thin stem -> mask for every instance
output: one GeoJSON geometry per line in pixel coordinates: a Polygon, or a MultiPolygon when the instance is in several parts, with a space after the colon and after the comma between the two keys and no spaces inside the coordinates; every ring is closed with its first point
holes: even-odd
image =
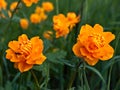
{"type": "Polygon", "coordinates": [[[91,90],[90,89],[87,78],[85,68],[86,70],[86,66],[84,61],[83,64],[83,75],[85,82],[85,84],[87,88],[87,90],[91,90]]]}
{"type": "Polygon", "coordinates": [[[56,14],[59,14],[59,4],[58,0],[56,0],[56,14]]]}
{"type": "MultiPolygon", "coordinates": [[[[79,74],[81,87],[84,87],[83,82],[83,72],[82,74],[83,69],[81,67],[79,70],[79,74]]],[[[84,90],[84,89],[85,88],[81,89],[84,90]]]]}
{"type": "Polygon", "coordinates": [[[46,71],[47,69],[46,74],[46,80],[45,87],[46,89],[49,81],[49,65],[48,63],[46,69],[47,67],[46,71]]]}
{"type": "Polygon", "coordinates": [[[80,65],[81,64],[81,60],[77,65],[74,71],[73,73],[72,71],[72,75],[69,82],[68,88],[69,90],[72,86],[76,76],[80,65]]]}
{"type": "Polygon", "coordinates": [[[34,70],[31,70],[31,74],[32,74],[36,83],[38,90],[40,90],[40,86],[37,78],[34,72],[32,71],[34,70]]]}
{"type": "Polygon", "coordinates": [[[19,80],[20,78],[19,83],[18,90],[21,90],[21,86],[22,78],[22,74],[20,72],[20,76],[19,80]]]}

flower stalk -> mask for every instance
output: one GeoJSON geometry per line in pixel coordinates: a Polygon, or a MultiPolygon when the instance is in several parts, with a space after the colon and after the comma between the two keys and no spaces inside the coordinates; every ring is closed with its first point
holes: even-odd
{"type": "Polygon", "coordinates": [[[30,70],[32,75],[33,75],[35,82],[37,86],[38,90],[40,90],[40,86],[37,78],[34,72],[32,71],[34,70],[30,70]]]}

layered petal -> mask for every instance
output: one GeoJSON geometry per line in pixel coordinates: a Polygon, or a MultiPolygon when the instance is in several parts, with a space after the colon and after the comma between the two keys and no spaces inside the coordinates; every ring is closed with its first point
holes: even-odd
{"type": "Polygon", "coordinates": [[[18,65],[18,70],[19,68],[20,72],[24,72],[30,70],[33,66],[33,64],[28,64],[24,62],[19,62],[18,65]]]}
{"type": "Polygon", "coordinates": [[[81,46],[79,42],[75,44],[72,49],[74,53],[77,57],[82,57],[80,50],[81,46]]]}
{"type": "Polygon", "coordinates": [[[85,59],[86,62],[90,65],[95,65],[98,61],[99,59],[103,61],[106,60],[108,60],[113,57],[114,51],[114,50],[109,44],[111,41],[115,39],[115,35],[110,32],[103,32],[103,27],[101,25],[97,24],[94,25],[94,27],[89,26],[91,25],[85,24],[87,25],[83,25],[80,30],[80,34],[78,35],[77,42],[73,47],[74,48],[73,51],[75,55],[85,59]],[[80,44],[77,43],[80,42],[80,44]]]}

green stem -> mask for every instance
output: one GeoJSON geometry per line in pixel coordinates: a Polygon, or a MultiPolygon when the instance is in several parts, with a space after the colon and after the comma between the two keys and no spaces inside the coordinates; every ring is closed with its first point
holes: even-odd
{"type": "Polygon", "coordinates": [[[58,0],[56,0],[56,14],[59,14],[59,4],[58,0]]]}
{"type": "Polygon", "coordinates": [[[90,89],[87,78],[85,68],[86,70],[86,65],[84,61],[83,64],[83,76],[85,81],[85,85],[87,89],[87,90],[91,90],[90,89]]]}
{"type": "Polygon", "coordinates": [[[81,63],[81,60],[77,65],[74,71],[73,73],[72,71],[72,75],[69,82],[68,86],[68,90],[72,87],[74,81],[78,71],[79,67],[81,63]]]}
{"type": "Polygon", "coordinates": [[[40,86],[37,78],[34,72],[32,71],[34,70],[31,70],[31,74],[32,74],[36,83],[38,90],[40,90],[40,86]]]}

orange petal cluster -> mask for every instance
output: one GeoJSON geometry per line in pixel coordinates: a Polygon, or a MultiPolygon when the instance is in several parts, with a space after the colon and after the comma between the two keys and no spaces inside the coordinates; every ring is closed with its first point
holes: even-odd
{"type": "Polygon", "coordinates": [[[43,43],[43,41],[37,37],[38,36],[32,38],[29,40],[26,34],[22,34],[22,35],[18,37],[18,41],[10,41],[8,45],[9,49],[6,50],[6,58],[10,60],[12,62],[14,62],[14,67],[19,69],[21,71],[19,72],[24,72],[30,70],[33,66],[35,64],[41,64],[45,61],[46,57],[44,56],[42,52],[43,52],[43,46],[44,48],[43,43]]]}
{"type": "Polygon", "coordinates": [[[49,12],[53,10],[54,8],[52,3],[47,1],[48,2],[43,2],[42,5],[43,9],[47,12],[49,12]]]}
{"type": "Polygon", "coordinates": [[[13,2],[10,6],[10,10],[13,11],[16,7],[18,3],[19,2],[13,2]]]}
{"type": "Polygon", "coordinates": [[[0,11],[2,9],[6,9],[7,7],[7,2],[4,0],[0,0],[0,11]]]}
{"type": "Polygon", "coordinates": [[[24,2],[26,6],[29,7],[34,3],[36,3],[34,4],[38,3],[39,0],[22,0],[23,2],[23,4],[24,2]]]}
{"type": "Polygon", "coordinates": [[[20,25],[23,29],[27,29],[29,24],[28,20],[24,18],[20,19],[20,25]]]}
{"type": "Polygon", "coordinates": [[[36,7],[35,12],[31,14],[31,16],[30,16],[30,21],[31,21],[31,23],[37,24],[40,23],[42,21],[44,21],[47,18],[46,12],[49,12],[53,10],[53,6],[52,3],[49,2],[45,2],[42,4],[42,7],[39,6],[36,7]],[[51,4],[49,5],[49,4],[51,4]],[[48,4],[49,3],[49,4],[48,4]]]}
{"type": "Polygon", "coordinates": [[[94,27],[89,26],[91,25],[85,24],[87,25],[83,25],[81,28],[79,36],[78,34],[77,42],[73,47],[73,51],[76,56],[81,58],[85,58],[83,59],[90,65],[95,65],[99,60],[99,59],[103,61],[107,60],[111,58],[112,58],[114,51],[114,50],[109,44],[111,41],[115,39],[115,35],[110,32],[103,32],[103,27],[101,25],[97,24],[94,25],[94,27]]]}
{"type": "Polygon", "coordinates": [[[53,18],[53,28],[56,32],[56,38],[58,38],[64,36],[65,37],[75,25],[77,23],[80,21],[80,16],[75,16],[77,15],[73,12],[69,12],[67,15],[67,17],[64,16],[66,15],[61,14],[55,15],[53,18]]]}

